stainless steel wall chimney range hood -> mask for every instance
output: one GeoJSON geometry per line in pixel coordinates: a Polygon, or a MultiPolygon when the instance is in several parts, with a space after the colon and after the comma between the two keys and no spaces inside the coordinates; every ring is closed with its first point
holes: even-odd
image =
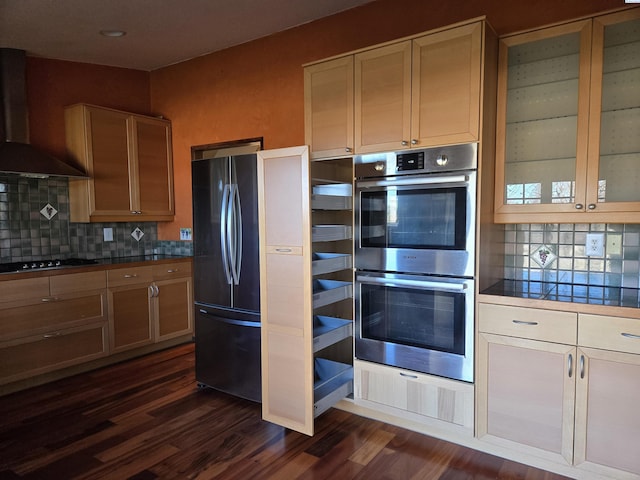
{"type": "Polygon", "coordinates": [[[23,50],[0,48],[0,85],[1,91],[0,102],[2,109],[2,115],[0,119],[0,133],[2,137],[0,144],[0,174],[16,174],[29,177],[44,178],[51,176],[89,178],[85,173],[66,163],[34,147],[29,144],[29,137],[26,92],[26,55],[23,50]]]}

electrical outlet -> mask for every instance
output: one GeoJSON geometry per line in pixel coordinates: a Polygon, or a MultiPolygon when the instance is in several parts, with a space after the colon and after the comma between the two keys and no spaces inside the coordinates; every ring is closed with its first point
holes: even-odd
{"type": "Polygon", "coordinates": [[[585,250],[587,256],[604,256],[604,234],[592,233],[586,235],[586,241],[585,250]]]}
{"type": "Polygon", "coordinates": [[[107,227],[103,228],[103,238],[105,242],[108,242],[113,241],[113,229],[110,227],[107,227]]]}

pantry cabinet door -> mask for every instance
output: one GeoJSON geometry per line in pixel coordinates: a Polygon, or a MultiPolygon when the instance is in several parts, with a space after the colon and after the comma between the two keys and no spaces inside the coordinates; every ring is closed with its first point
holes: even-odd
{"type": "Polygon", "coordinates": [[[311,237],[309,199],[309,156],[307,147],[293,147],[282,149],[258,152],[258,205],[259,211],[261,327],[262,415],[265,420],[309,435],[313,434],[314,405],[313,390],[314,379],[312,346],[313,340],[311,308],[312,297],[311,286],[311,237]]]}

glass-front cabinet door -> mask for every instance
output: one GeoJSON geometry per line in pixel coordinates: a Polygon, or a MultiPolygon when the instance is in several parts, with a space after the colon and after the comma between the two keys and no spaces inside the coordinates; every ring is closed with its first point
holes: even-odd
{"type": "Polygon", "coordinates": [[[521,221],[523,214],[573,213],[576,208],[576,194],[584,195],[584,180],[578,177],[586,174],[588,111],[590,76],[588,62],[590,51],[591,21],[587,20],[503,39],[500,45],[497,154],[496,216],[503,221],[521,221]]]}
{"type": "Polygon", "coordinates": [[[500,45],[496,169],[496,191],[495,220],[500,223],[533,222],[595,223],[600,222],[640,222],[640,138],[640,11],[636,8],[608,15],[503,38],[500,45]]]}
{"type": "Polygon", "coordinates": [[[598,186],[587,190],[586,208],[595,212],[625,212],[624,222],[629,223],[628,214],[633,213],[637,217],[640,210],[640,9],[600,17],[594,20],[591,70],[592,86],[590,109],[588,160],[589,167],[587,181],[589,186],[598,186]]]}

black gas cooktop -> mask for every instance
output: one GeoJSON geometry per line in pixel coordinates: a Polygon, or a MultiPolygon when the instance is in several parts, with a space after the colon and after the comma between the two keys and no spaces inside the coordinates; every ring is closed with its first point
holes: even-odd
{"type": "Polygon", "coordinates": [[[38,270],[55,269],[67,267],[88,265],[97,264],[98,260],[77,258],[69,258],[65,259],[60,259],[42,260],[22,262],[4,263],[0,263],[0,273],[7,273],[24,272],[38,270]]]}

